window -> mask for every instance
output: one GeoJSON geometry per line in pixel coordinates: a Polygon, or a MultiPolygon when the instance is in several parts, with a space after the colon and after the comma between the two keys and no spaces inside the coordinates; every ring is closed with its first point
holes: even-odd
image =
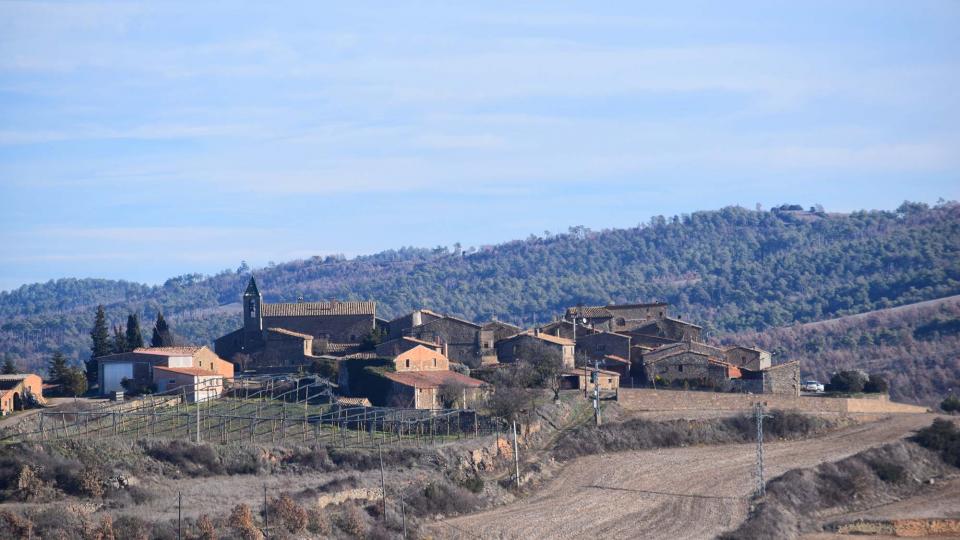
{"type": "Polygon", "coordinates": [[[437,359],[435,358],[433,358],[433,367],[437,367],[437,359]]]}
{"type": "Polygon", "coordinates": [[[682,364],[678,366],[678,370],[679,372],[683,372],[683,366],[682,364]]]}
{"type": "Polygon", "coordinates": [[[410,360],[409,358],[405,360],[405,367],[408,368],[410,367],[410,360]]]}

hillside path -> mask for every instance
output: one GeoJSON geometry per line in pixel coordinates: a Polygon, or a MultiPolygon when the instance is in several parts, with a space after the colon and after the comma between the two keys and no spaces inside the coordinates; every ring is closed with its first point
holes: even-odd
{"type": "MultiPolygon", "coordinates": [[[[547,539],[588,537],[612,538],[711,538],[738,525],[747,517],[749,497],[754,487],[755,444],[739,444],[637,451],[585,457],[572,461],[538,492],[522,501],[488,511],[439,522],[432,526],[437,538],[462,538],[547,539]]],[[[877,421],[849,427],[821,437],[799,441],[766,443],[765,447],[766,477],[770,479],[794,468],[811,467],[825,461],[835,461],[869,448],[899,439],[930,423],[935,415],[925,414],[894,415],[877,421]]]]}

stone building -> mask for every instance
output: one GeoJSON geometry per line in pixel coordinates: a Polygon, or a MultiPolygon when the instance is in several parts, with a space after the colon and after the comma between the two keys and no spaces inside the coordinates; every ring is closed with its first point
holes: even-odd
{"type": "Polygon", "coordinates": [[[298,352],[302,346],[305,354],[328,354],[338,344],[358,344],[376,328],[376,302],[350,301],[279,303],[265,303],[254,279],[252,276],[243,295],[243,327],[215,340],[215,349],[220,356],[233,359],[240,353],[250,356],[256,363],[267,365],[291,365],[307,360],[298,352]],[[309,336],[312,340],[308,350],[305,336],[309,336]]]}
{"type": "Polygon", "coordinates": [[[455,317],[444,315],[437,318],[431,318],[419,325],[410,328],[404,331],[404,335],[428,342],[439,343],[443,348],[444,354],[454,361],[473,367],[479,366],[482,358],[480,337],[481,325],[455,317]]]}
{"type": "Polygon", "coordinates": [[[152,376],[159,392],[182,393],[188,403],[202,402],[218,398],[224,391],[224,377],[211,370],[192,367],[176,367],[152,366],[152,376]]]}
{"type": "Polygon", "coordinates": [[[735,346],[725,350],[725,357],[727,362],[740,367],[754,371],[759,371],[767,369],[771,367],[772,363],[771,353],[757,348],[741,346],[735,346]]]}
{"type": "Polygon", "coordinates": [[[0,415],[6,415],[13,412],[23,410],[28,407],[43,405],[45,401],[42,392],[42,380],[37,374],[6,374],[0,376],[0,415]]]}
{"type": "Polygon", "coordinates": [[[604,306],[593,306],[587,307],[581,306],[567,308],[564,318],[568,320],[579,319],[586,319],[587,323],[594,328],[616,332],[632,329],[654,319],[667,317],[669,312],[669,304],[662,302],[652,303],[624,304],[611,304],[604,306]]]}
{"type": "Polygon", "coordinates": [[[792,361],[759,370],[742,369],[742,377],[736,383],[736,389],[742,392],[749,392],[757,394],[776,394],[800,396],[800,369],[798,361],[792,361]]]}
{"type": "Polygon", "coordinates": [[[538,330],[533,330],[512,336],[497,343],[497,355],[500,363],[511,363],[524,358],[525,355],[540,354],[548,354],[560,360],[564,368],[573,368],[575,363],[575,348],[574,341],[543,333],[538,330]]]}
{"type": "Polygon", "coordinates": [[[443,317],[443,315],[427,309],[418,309],[406,314],[391,320],[386,323],[384,340],[394,340],[409,334],[410,329],[423,325],[423,324],[443,317]]]}
{"type": "Polygon", "coordinates": [[[375,352],[378,357],[394,357],[404,352],[419,346],[423,346],[429,348],[438,352],[442,352],[443,347],[438,343],[425,341],[415,338],[407,336],[401,337],[382,342],[375,347],[375,352]]]}
{"type": "Polygon", "coordinates": [[[581,336],[579,334],[576,341],[576,352],[578,357],[585,357],[591,361],[602,361],[606,356],[611,355],[628,359],[630,356],[631,344],[631,338],[626,335],[603,331],[589,333],[581,336]]]}
{"type": "Polygon", "coordinates": [[[663,317],[642,324],[630,330],[630,334],[635,334],[657,337],[675,341],[691,340],[692,341],[701,341],[702,327],[682,320],[668,317],[663,317]]]}
{"type": "Polygon", "coordinates": [[[154,383],[152,369],[156,366],[174,368],[195,368],[209,371],[226,378],[234,377],[234,364],[223,359],[206,347],[161,347],[139,348],[129,352],[109,355],[97,358],[99,391],[101,395],[107,395],[115,391],[124,391],[130,388],[139,389],[146,389],[154,383]],[[128,388],[124,388],[123,380],[128,380],[128,388]]]}

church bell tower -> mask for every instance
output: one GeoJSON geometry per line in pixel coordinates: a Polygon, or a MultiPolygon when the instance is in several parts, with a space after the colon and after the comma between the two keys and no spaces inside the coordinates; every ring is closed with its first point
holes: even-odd
{"type": "Polygon", "coordinates": [[[263,340],[263,326],[261,310],[262,302],[262,296],[258,289],[254,278],[251,277],[243,296],[244,344],[251,344],[263,340]]]}

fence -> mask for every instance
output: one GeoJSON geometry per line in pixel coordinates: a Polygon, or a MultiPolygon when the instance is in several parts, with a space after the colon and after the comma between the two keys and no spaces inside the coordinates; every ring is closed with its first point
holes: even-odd
{"type": "Polygon", "coordinates": [[[207,382],[122,404],[109,403],[85,410],[53,412],[41,411],[33,429],[9,435],[0,440],[4,442],[77,438],[100,440],[115,437],[193,440],[197,442],[306,443],[358,448],[373,448],[377,446],[418,446],[499,433],[503,428],[502,422],[479,415],[475,410],[429,410],[338,405],[332,393],[330,381],[315,377],[263,377],[231,379],[220,397],[204,400],[207,382]]]}

